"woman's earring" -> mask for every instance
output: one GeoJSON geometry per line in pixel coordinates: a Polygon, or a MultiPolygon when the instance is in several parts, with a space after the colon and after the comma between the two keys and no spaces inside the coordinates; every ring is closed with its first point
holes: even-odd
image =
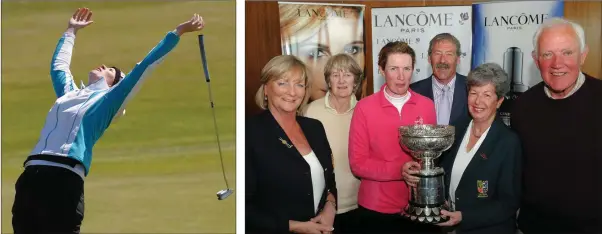
{"type": "Polygon", "coordinates": [[[267,109],[268,103],[267,105],[268,100],[267,95],[264,95],[264,104],[263,102],[264,107],[266,107],[267,109]]]}

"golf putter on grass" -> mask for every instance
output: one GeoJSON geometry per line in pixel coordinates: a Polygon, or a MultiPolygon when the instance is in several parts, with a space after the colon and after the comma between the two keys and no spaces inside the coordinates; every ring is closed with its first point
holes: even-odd
{"type": "Polygon", "coordinates": [[[204,73],[208,87],[211,107],[213,114],[214,125],[215,127],[219,153],[222,169],[224,180],[226,184],[226,189],[221,190],[217,192],[218,200],[224,200],[234,192],[229,187],[225,172],[222,153],[221,148],[216,120],[214,105],[212,94],[211,90],[210,79],[207,62],[205,54],[203,35],[202,34],[198,36],[199,45],[200,49],[201,57],[203,64],[204,73]]]}

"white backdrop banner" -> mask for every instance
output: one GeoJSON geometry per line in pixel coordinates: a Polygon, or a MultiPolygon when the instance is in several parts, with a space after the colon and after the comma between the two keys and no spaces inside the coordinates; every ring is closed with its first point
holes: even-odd
{"type": "Polygon", "coordinates": [[[472,6],[436,6],[434,7],[406,7],[384,8],[372,8],[372,48],[373,78],[374,92],[377,92],[385,82],[383,76],[379,74],[378,67],[378,55],[382,47],[389,42],[394,41],[402,41],[408,43],[414,50],[416,54],[416,63],[411,83],[431,77],[432,69],[428,61],[428,49],[430,40],[436,35],[440,33],[449,33],[453,35],[460,41],[462,54],[460,63],[457,68],[457,72],[463,75],[467,75],[470,70],[471,62],[470,58],[472,45],[472,6]]]}

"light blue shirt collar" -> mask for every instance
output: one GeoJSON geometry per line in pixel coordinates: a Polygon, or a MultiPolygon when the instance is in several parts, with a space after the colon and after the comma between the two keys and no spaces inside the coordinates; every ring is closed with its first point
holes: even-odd
{"type": "MultiPolygon", "coordinates": [[[[441,83],[435,78],[434,73],[432,79],[433,87],[433,91],[437,93],[438,94],[440,94],[441,91],[445,85],[441,83]]],[[[454,76],[451,80],[447,85],[450,89],[449,89],[453,94],[455,87],[456,75],[454,75],[454,76]]]]}

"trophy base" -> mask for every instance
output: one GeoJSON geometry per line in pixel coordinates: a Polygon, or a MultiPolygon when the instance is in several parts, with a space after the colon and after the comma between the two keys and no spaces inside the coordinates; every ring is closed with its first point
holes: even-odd
{"type": "Polygon", "coordinates": [[[449,217],[443,218],[440,212],[442,210],[449,210],[445,204],[433,205],[427,205],[417,204],[411,201],[404,211],[406,212],[402,215],[404,216],[412,221],[421,223],[430,224],[436,224],[445,222],[449,220],[449,217]]]}

